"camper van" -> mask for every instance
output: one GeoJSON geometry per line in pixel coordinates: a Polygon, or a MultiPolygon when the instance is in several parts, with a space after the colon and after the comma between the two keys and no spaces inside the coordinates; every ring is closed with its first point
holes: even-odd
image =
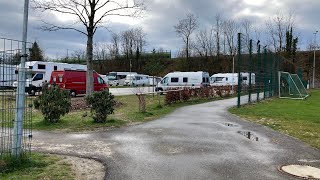
{"type": "Polygon", "coordinates": [[[166,91],[167,89],[186,88],[195,88],[206,87],[210,85],[209,80],[209,73],[207,72],[199,71],[197,72],[176,72],[168,73],[158,84],[156,88],[156,91],[166,91]]]}
{"type": "MultiPolygon", "coordinates": [[[[25,91],[29,93],[31,95],[35,95],[35,93],[41,91],[42,85],[45,82],[49,82],[51,75],[52,72],[58,70],[87,70],[87,66],[86,65],[74,64],[63,63],[49,62],[35,61],[25,62],[25,67],[27,71],[26,80],[25,91]]],[[[13,84],[14,87],[17,87],[18,82],[16,80],[13,84]]]]}
{"type": "MultiPolygon", "coordinates": [[[[86,92],[86,71],[80,70],[65,70],[61,71],[53,71],[51,75],[50,82],[50,84],[54,85],[58,85],[61,88],[69,90],[71,96],[74,97],[79,94],[85,94],[86,92]]],[[[108,87],[104,80],[94,71],[93,74],[94,87],[94,91],[100,91],[104,89],[107,89],[108,87]]]]}
{"type": "Polygon", "coordinates": [[[163,79],[160,77],[154,76],[150,76],[148,77],[149,81],[149,85],[151,86],[155,86],[163,79]]]}
{"type": "Polygon", "coordinates": [[[145,86],[149,84],[148,75],[138,74],[128,74],[126,77],[125,82],[124,80],[124,85],[127,86],[145,86]]]}
{"type": "Polygon", "coordinates": [[[16,65],[0,64],[0,88],[12,88],[15,81],[17,81],[17,77],[18,77],[16,73],[15,74],[16,69],[16,65]]]}
{"type": "MultiPolygon", "coordinates": [[[[210,85],[213,86],[221,86],[234,85],[238,85],[238,73],[217,73],[219,74],[215,74],[210,77],[210,85]]],[[[250,74],[248,73],[240,73],[241,75],[241,79],[240,79],[242,84],[249,85],[249,78],[250,74]]],[[[255,74],[253,73],[251,73],[251,84],[255,84],[255,74]]]]}
{"type": "Polygon", "coordinates": [[[109,81],[109,85],[112,86],[119,86],[124,85],[125,80],[127,75],[130,74],[138,74],[135,72],[109,72],[107,75],[107,77],[109,81]]]}

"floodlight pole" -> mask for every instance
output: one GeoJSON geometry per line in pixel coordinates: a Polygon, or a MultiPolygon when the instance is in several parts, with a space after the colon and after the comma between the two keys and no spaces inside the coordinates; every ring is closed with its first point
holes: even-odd
{"type": "Polygon", "coordinates": [[[317,31],[313,33],[314,35],[314,52],[313,67],[313,82],[312,80],[313,85],[312,83],[313,88],[315,88],[315,66],[316,52],[316,36],[318,32],[319,31],[317,31]]]}
{"type": "Polygon", "coordinates": [[[14,125],[12,141],[12,151],[11,153],[13,157],[18,158],[20,157],[22,149],[23,124],[25,105],[25,63],[27,58],[26,47],[27,39],[28,17],[29,0],[25,0],[24,5],[23,29],[22,44],[22,49],[21,62],[19,67],[18,68],[18,82],[16,98],[16,109],[14,125]]]}

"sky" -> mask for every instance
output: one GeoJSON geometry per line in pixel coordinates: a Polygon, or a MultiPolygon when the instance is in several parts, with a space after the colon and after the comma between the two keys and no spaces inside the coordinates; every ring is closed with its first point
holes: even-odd
{"type": "MultiPolygon", "coordinates": [[[[198,18],[199,24],[199,29],[207,28],[213,25],[217,14],[221,14],[224,19],[231,19],[240,22],[243,18],[251,19],[255,25],[261,27],[261,33],[265,34],[265,22],[279,12],[286,14],[293,11],[295,18],[295,34],[299,37],[300,41],[299,46],[301,50],[305,49],[308,43],[314,39],[314,32],[320,29],[320,12],[317,10],[320,5],[320,0],[222,0],[146,0],[147,8],[142,17],[134,19],[120,18],[114,16],[107,21],[106,28],[99,28],[94,37],[94,42],[110,42],[111,31],[117,33],[135,27],[142,27],[146,35],[147,45],[144,51],[150,51],[154,48],[157,49],[161,48],[165,50],[172,51],[174,57],[183,46],[183,41],[175,32],[174,27],[181,19],[185,18],[187,13],[192,13],[198,18]]],[[[28,41],[32,42],[37,41],[40,46],[43,50],[46,56],[52,59],[61,58],[80,49],[85,49],[86,43],[86,37],[78,32],[68,30],[64,30],[53,32],[45,32],[39,29],[42,24],[41,20],[46,20],[56,23],[67,23],[71,21],[69,17],[52,14],[43,14],[30,8],[29,13],[28,36],[28,41]]],[[[6,38],[22,40],[23,0],[0,0],[0,38],[6,38]]]]}

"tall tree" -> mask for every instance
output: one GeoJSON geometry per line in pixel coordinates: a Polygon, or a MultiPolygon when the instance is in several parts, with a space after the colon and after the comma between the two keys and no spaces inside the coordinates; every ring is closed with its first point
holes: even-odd
{"type": "Polygon", "coordinates": [[[269,41],[270,43],[273,47],[276,52],[281,52],[285,51],[286,36],[286,32],[289,31],[290,31],[291,27],[294,27],[294,22],[295,20],[293,12],[291,12],[288,14],[287,15],[282,13],[283,12],[278,12],[274,17],[269,19],[266,23],[267,27],[267,31],[269,35],[269,41]]]}
{"type": "Polygon", "coordinates": [[[145,5],[143,1],[132,0],[130,3],[126,0],[33,0],[33,7],[38,10],[42,12],[46,12],[47,11],[67,17],[73,17],[74,21],[69,24],[65,26],[51,23],[43,20],[44,24],[41,29],[48,31],[67,30],[73,30],[79,32],[87,37],[86,57],[87,65],[86,92],[87,95],[91,95],[93,91],[93,71],[92,67],[93,53],[93,38],[98,28],[103,27],[107,19],[116,16],[120,16],[135,17],[139,16],[144,9],[145,5]],[[78,27],[80,23],[85,30],[78,27]]]}
{"type": "Polygon", "coordinates": [[[221,52],[221,41],[220,43],[221,38],[223,23],[222,17],[221,14],[217,14],[215,17],[215,23],[214,27],[215,35],[216,48],[217,52],[216,55],[217,53],[217,57],[219,60],[219,56],[221,52]]]}
{"type": "Polygon", "coordinates": [[[174,26],[174,28],[176,32],[183,40],[185,44],[186,52],[186,59],[188,64],[188,68],[191,69],[189,59],[190,42],[191,34],[195,31],[198,26],[198,21],[196,16],[192,14],[187,14],[186,18],[184,19],[179,20],[178,24],[174,26]]]}
{"type": "Polygon", "coordinates": [[[30,49],[30,60],[33,61],[43,61],[44,59],[43,52],[36,41],[32,44],[32,47],[30,49]]]}

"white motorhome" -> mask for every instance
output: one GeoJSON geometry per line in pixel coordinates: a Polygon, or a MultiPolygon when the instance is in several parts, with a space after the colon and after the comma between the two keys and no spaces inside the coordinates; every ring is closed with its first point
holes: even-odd
{"type": "Polygon", "coordinates": [[[199,71],[197,72],[172,72],[167,74],[158,84],[156,88],[156,91],[166,91],[167,89],[186,88],[195,88],[206,87],[210,85],[209,80],[209,73],[207,72],[199,71]]]}
{"type": "Polygon", "coordinates": [[[163,79],[160,77],[154,76],[150,76],[148,77],[149,79],[149,85],[151,86],[155,86],[163,79]]]}
{"type": "Polygon", "coordinates": [[[127,86],[144,86],[149,84],[149,82],[148,75],[138,74],[128,74],[126,77],[125,82],[124,80],[124,85],[127,86]]]}
{"type": "MultiPolygon", "coordinates": [[[[234,85],[238,85],[238,73],[217,73],[219,74],[215,74],[210,77],[210,85],[213,86],[221,86],[234,85]]],[[[249,85],[249,79],[250,73],[246,73],[242,72],[241,74],[241,78],[240,80],[242,84],[249,85]]],[[[255,74],[253,73],[251,73],[251,84],[255,84],[255,74]]]]}
{"type": "MultiPolygon", "coordinates": [[[[51,75],[52,71],[59,70],[87,70],[87,66],[86,65],[74,64],[63,63],[49,62],[35,61],[25,62],[25,67],[27,71],[26,79],[26,83],[25,87],[26,87],[25,91],[29,93],[31,95],[35,95],[35,93],[41,91],[42,86],[44,82],[49,82],[50,80],[51,75]]],[[[17,87],[18,82],[16,80],[13,84],[14,87],[17,87]]],[[[21,66],[20,64],[19,67],[21,66]]]]}
{"type": "Polygon", "coordinates": [[[138,74],[135,72],[109,72],[107,75],[107,77],[109,81],[108,81],[110,86],[115,86],[124,85],[125,80],[127,75],[130,74],[138,74]]]}
{"type": "Polygon", "coordinates": [[[0,64],[0,88],[12,88],[13,86],[14,81],[18,80],[17,79],[16,69],[16,65],[0,64]]]}

